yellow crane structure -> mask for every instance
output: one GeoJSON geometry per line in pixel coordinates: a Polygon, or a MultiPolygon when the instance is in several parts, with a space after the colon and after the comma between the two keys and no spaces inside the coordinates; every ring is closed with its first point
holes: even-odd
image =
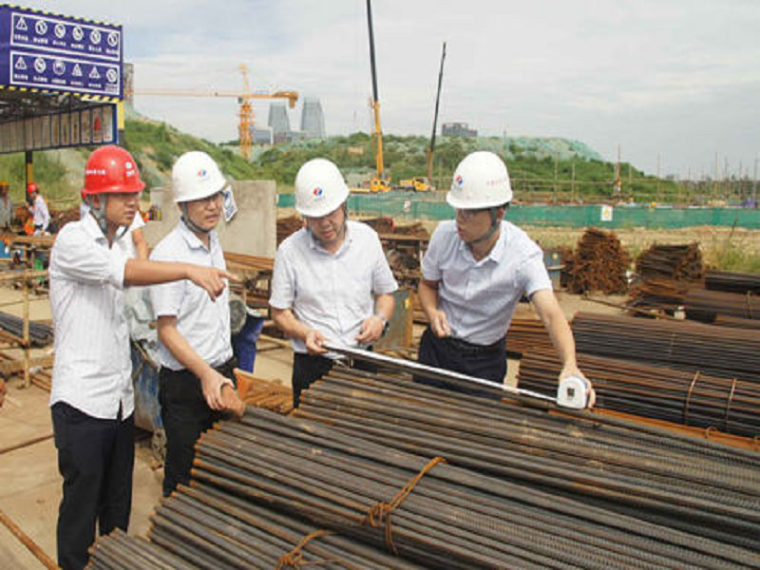
{"type": "Polygon", "coordinates": [[[239,69],[243,75],[244,85],[244,92],[178,90],[164,89],[136,89],[133,95],[140,96],[191,97],[236,97],[240,106],[238,115],[239,119],[239,137],[241,153],[246,160],[250,160],[252,141],[251,131],[254,124],[254,114],[252,104],[252,99],[288,99],[290,109],[294,108],[300,94],[294,91],[277,91],[270,93],[253,92],[250,87],[248,79],[248,68],[244,65],[240,65],[239,69]]]}

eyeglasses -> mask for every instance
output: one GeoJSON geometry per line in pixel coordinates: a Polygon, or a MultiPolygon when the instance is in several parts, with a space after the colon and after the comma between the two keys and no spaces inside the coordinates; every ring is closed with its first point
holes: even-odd
{"type": "Polygon", "coordinates": [[[455,209],[456,217],[462,221],[470,221],[476,217],[480,212],[486,212],[490,209],[455,209]]]}

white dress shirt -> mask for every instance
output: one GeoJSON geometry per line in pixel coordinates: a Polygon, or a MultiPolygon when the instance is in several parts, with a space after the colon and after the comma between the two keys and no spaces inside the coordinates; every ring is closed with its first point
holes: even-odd
{"type": "MultiPolygon", "coordinates": [[[[213,302],[207,292],[187,279],[170,283],[151,286],[150,291],[155,316],[177,316],[177,330],[187,341],[198,355],[212,367],[221,366],[232,358],[229,299],[228,288],[213,302]]],[[[216,231],[210,232],[210,249],[197,237],[181,220],[175,229],[159,242],[149,258],[159,261],[182,262],[222,269],[227,269],[216,231]]],[[[185,368],[163,344],[159,343],[159,364],[175,371],[185,368]]]]}
{"type": "Polygon", "coordinates": [[[50,221],[50,216],[47,204],[40,194],[38,194],[35,200],[33,208],[33,223],[35,227],[41,226],[41,231],[47,231],[50,221]]]}
{"type": "Polygon", "coordinates": [[[523,293],[529,297],[538,290],[553,288],[543,261],[542,250],[525,232],[509,222],[503,221],[498,239],[487,256],[479,261],[475,260],[469,248],[458,235],[455,221],[444,221],[439,224],[431,238],[422,266],[423,277],[430,281],[440,281],[438,292],[438,308],[445,312],[454,337],[479,345],[490,345],[504,337],[508,329],[514,311],[523,293]]]}
{"type": "Polygon", "coordinates": [[[143,228],[146,225],[139,211],[137,211],[133,221],[124,234],[120,236],[116,243],[123,248],[128,259],[136,259],[137,253],[132,234],[134,230],[143,228]]]}
{"type": "Polygon", "coordinates": [[[49,267],[50,281],[50,299],[55,331],[55,357],[50,404],[62,401],[91,416],[102,419],[115,419],[121,406],[123,418],[131,415],[134,407],[128,328],[124,315],[123,287],[126,258],[121,247],[109,247],[107,240],[92,217],[67,224],[58,235],[53,248],[49,267]]]}
{"type": "MultiPolygon", "coordinates": [[[[338,251],[332,254],[323,249],[306,228],[301,229],[283,241],[278,250],[275,260],[270,305],[278,309],[291,309],[298,320],[307,326],[321,332],[328,342],[347,347],[355,347],[357,343],[355,339],[364,320],[374,314],[374,296],[393,293],[398,287],[384,255],[380,241],[375,231],[365,224],[348,220],[344,242],[338,251]]],[[[295,352],[306,353],[305,343],[299,339],[291,339],[295,352]]]]}

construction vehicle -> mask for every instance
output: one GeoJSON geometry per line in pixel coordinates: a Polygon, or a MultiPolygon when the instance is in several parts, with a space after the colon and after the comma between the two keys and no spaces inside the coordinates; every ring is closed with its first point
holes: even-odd
{"type": "Polygon", "coordinates": [[[415,177],[399,181],[398,187],[403,190],[408,190],[420,192],[427,192],[431,190],[431,186],[428,181],[425,177],[415,177]]]}
{"type": "Polygon", "coordinates": [[[243,76],[245,90],[241,92],[171,90],[157,89],[142,89],[134,91],[134,95],[149,96],[188,97],[236,97],[240,106],[238,115],[240,120],[238,125],[241,154],[248,161],[251,155],[252,139],[251,131],[254,124],[254,116],[251,99],[274,99],[281,98],[288,99],[290,109],[294,108],[300,94],[294,91],[278,91],[271,93],[253,93],[249,85],[248,76],[248,68],[244,65],[240,65],[239,69],[243,76]]]}
{"type": "Polygon", "coordinates": [[[391,190],[390,180],[384,170],[383,157],[382,136],[382,132],[380,120],[380,106],[378,92],[375,55],[374,38],[372,19],[371,0],[366,0],[368,24],[371,67],[373,91],[373,97],[371,101],[374,117],[374,133],[376,141],[376,174],[369,182],[369,192],[386,192],[391,190]]]}

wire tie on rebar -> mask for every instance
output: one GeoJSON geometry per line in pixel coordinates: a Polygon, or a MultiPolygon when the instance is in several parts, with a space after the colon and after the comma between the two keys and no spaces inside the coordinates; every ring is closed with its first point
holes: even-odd
{"type": "Polygon", "coordinates": [[[729,434],[729,416],[733,398],[735,393],[735,389],[737,384],[737,378],[733,378],[732,384],[730,392],[727,403],[724,421],[724,432],[729,434]]]}
{"type": "Polygon", "coordinates": [[[708,426],[704,431],[704,435],[705,439],[710,439],[712,433],[715,432],[719,432],[719,430],[714,426],[708,426]]]}
{"type": "MultiPolygon", "coordinates": [[[[317,530],[307,535],[288,553],[281,556],[275,569],[276,570],[284,570],[288,568],[292,568],[296,569],[306,566],[307,562],[304,562],[302,549],[312,540],[322,536],[334,534],[334,531],[324,530],[317,530]]],[[[317,563],[313,562],[308,565],[316,565],[317,563]]]]}
{"type": "Polygon", "coordinates": [[[388,546],[394,554],[398,554],[393,538],[392,526],[391,519],[393,511],[400,506],[403,501],[411,494],[415,487],[428,471],[440,463],[445,463],[446,459],[442,457],[438,456],[433,459],[416,475],[392,498],[390,502],[379,501],[371,507],[362,523],[363,524],[376,528],[384,524],[385,530],[385,539],[388,546]]]}
{"type": "Polygon", "coordinates": [[[692,393],[698,379],[699,379],[701,372],[697,370],[690,384],[687,394],[684,407],[683,421],[684,425],[688,425],[688,417],[690,401],[692,393]]]}

